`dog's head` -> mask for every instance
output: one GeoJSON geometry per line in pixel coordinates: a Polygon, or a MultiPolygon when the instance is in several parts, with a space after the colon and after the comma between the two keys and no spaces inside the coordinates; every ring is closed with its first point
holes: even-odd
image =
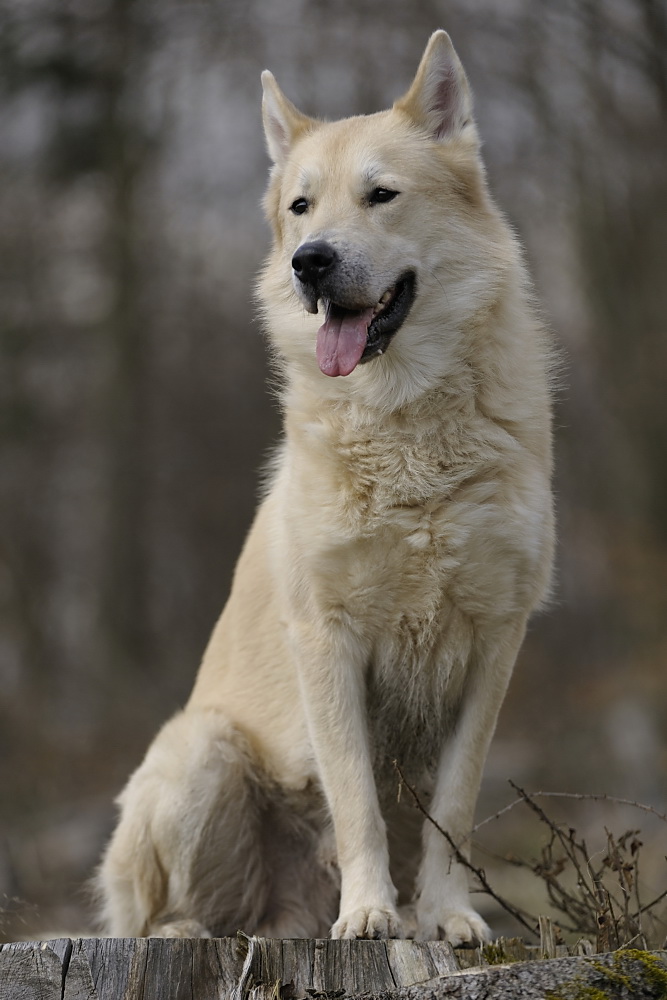
{"type": "Polygon", "coordinates": [[[263,73],[263,115],[268,148],[274,165],[265,202],[275,241],[259,288],[274,345],[290,364],[313,375],[346,376],[356,373],[345,388],[357,393],[401,388],[391,399],[398,406],[442,377],[448,370],[463,327],[480,308],[490,308],[500,260],[498,245],[507,240],[505,229],[487,193],[467,79],[447,33],[439,30],[431,37],[410,90],[388,111],[325,124],[304,115],[283,95],[270,72],[263,73]]]}

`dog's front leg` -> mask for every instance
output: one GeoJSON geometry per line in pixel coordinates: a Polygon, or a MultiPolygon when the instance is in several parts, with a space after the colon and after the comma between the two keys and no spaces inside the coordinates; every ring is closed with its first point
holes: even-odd
{"type": "Polygon", "coordinates": [[[333,938],[380,938],[401,936],[400,922],[396,910],[396,891],[390,877],[386,828],[380,810],[371,759],[365,701],[364,670],[369,653],[349,629],[330,627],[324,633],[305,623],[292,629],[306,714],[319,775],[332,816],[341,878],[341,895],[339,916],[331,931],[333,938]]]}
{"type": "MultiPolygon", "coordinates": [[[[449,835],[464,857],[469,858],[470,850],[469,838],[484,764],[510,677],[525,631],[524,622],[493,637],[493,653],[486,647],[477,650],[456,725],[441,754],[430,814],[449,835]]],[[[430,940],[446,937],[454,946],[480,943],[491,938],[489,928],[469,903],[468,876],[466,868],[456,860],[451,845],[435,826],[427,821],[424,828],[424,853],[418,878],[417,919],[417,939],[430,940]]]]}

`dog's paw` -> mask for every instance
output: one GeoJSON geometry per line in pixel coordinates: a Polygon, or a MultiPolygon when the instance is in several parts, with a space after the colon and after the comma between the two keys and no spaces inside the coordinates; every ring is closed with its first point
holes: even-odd
{"type": "Polygon", "coordinates": [[[400,919],[394,910],[383,908],[360,908],[341,915],[332,928],[331,937],[335,939],[356,939],[360,938],[373,939],[399,938],[403,937],[400,919]]]}
{"type": "Polygon", "coordinates": [[[195,920],[182,919],[166,923],[157,923],[150,926],[147,936],[151,937],[172,938],[211,938],[212,934],[204,925],[195,920]]]}
{"type": "Polygon", "coordinates": [[[422,941],[446,939],[453,947],[472,947],[479,946],[491,940],[491,931],[485,921],[472,908],[463,910],[447,910],[440,913],[438,917],[428,917],[419,920],[416,939],[422,941]]]}

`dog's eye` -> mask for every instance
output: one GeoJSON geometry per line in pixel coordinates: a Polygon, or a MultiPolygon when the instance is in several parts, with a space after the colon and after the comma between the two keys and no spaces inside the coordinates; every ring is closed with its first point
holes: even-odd
{"type": "Polygon", "coordinates": [[[389,202],[393,200],[398,196],[399,192],[389,189],[378,187],[371,192],[368,199],[370,205],[389,202]]]}
{"type": "Polygon", "coordinates": [[[308,201],[304,198],[297,198],[290,206],[290,211],[296,215],[300,215],[305,213],[308,209],[309,205],[308,201]]]}

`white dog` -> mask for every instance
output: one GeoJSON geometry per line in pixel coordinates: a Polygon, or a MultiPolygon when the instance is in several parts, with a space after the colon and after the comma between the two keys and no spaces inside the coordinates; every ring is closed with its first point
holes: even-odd
{"type": "Polygon", "coordinates": [[[259,285],[264,317],[283,380],[284,435],[269,486],[239,561],[229,600],[207,650],[187,707],[164,726],[120,798],[121,818],[99,873],[107,928],[112,935],[225,935],[238,930],[270,936],[384,937],[403,934],[397,904],[414,898],[417,937],[466,944],[488,938],[488,928],[469,903],[466,870],[453,858],[450,843],[428,822],[420,840],[414,807],[396,801],[394,758],[419,789],[433,816],[457,843],[466,843],[487,751],[529,616],[548,592],[553,545],[549,371],[551,346],[535,314],[520,248],[487,191],[466,78],[446,32],[432,35],[411,88],[389,111],[330,123],[309,119],[284,97],[270,73],[263,74],[265,130],[273,167],[265,204],[275,240],[259,285]]]}

